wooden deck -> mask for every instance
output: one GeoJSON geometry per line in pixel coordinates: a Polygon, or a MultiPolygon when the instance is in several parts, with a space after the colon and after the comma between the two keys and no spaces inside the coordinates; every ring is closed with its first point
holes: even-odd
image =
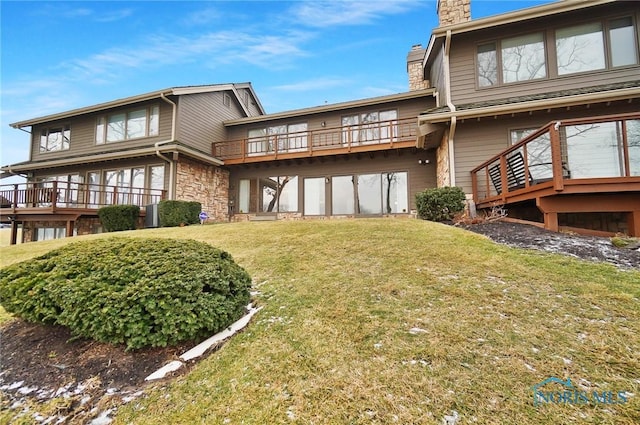
{"type": "Polygon", "coordinates": [[[628,234],[640,237],[640,112],[626,115],[606,116],[551,122],[506,150],[486,161],[471,171],[474,200],[478,208],[490,208],[497,205],[508,207],[516,203],[533,202],[543,215],[545,228],[558,231],[558,214],[569,213],[626,213],[628,234]]]}
{"type": "Polygon", "coordinates": [[[16,243],[18,223],[27,222],[50,222],[54,221],[66,223],[66,236],[72,236],[75,222],[82,217],[97,217],[99,209],[104,206],[113,205],[137,205],[141,207],[141,216],[146,215],[144,206],[157,203],[166,197],[166,191],[155,189],[101,185],[71,182],[53,181],[34,183],[25,183],[0,186],[0,223],[11,223],[11,245],[16,243]]]}
{"type": "Polygon", "coordinates": [[[416,118],[410,118],[348,126],[293,133],[267,135],[260,137],[218,142],[212,143],[212,155],[224,161],[225,165],[265,162],[279,160],[346,154],[416,147],[417,133],[417,122],[416,118]]]}

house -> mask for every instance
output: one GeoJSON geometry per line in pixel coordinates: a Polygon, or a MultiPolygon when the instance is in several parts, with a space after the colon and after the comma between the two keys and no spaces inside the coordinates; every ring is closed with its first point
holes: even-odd
{"type": "Polygon", "coordinates": [[[12,224],[12,243],[16,242],[18,225],[23,225],[22,241],[39,240],[101,232],[97,211],[101,206],[116,204],[135,204],[142,207],[142,216],[146,215],[146,206],[156,204],[163,199],[181,199],[199,201],[212,218],[222,220],[228,216],[228,171],[221,167],[224,162],[211,156],[211,140],[225,138],[224,121],[248,116],[261,115],[264,111],[250,83],[242,83],[171,88],[10,124],[15,128],[27,131],[32,135],[29,161],[2,167],[2,175],[20,175],[26,177],[27,183],[0,186],[0,221],[12,224]]]}
{"type": "Polygon", "coordinates": [[[415,194],[429,187],[460,186],[478,208],[506,207],[511,219],[525,220],[556,231],[563,227],[640,235],[640,94],[639,9],[636,3],[610,0],[564,1],[471,21],[469,0],[438,0],[439,26],[433,30],[427,47],[413,46],[407,57],[409,92],[266,115],[249,83],[174,88],[12,124],[17,129],[29,128],[32,135],[30,161],[0,168],[4,173],[24,175],[29,183],[0,187],[0,222],[11,222],[14,243],[21,222],[25,241],[101,231],[96,208],[107,204],[134,203],[143,207],[142,214],[152,217],[153,207],[160,199],[198,200],[213,220],[260,220],[413,215],[415,194]]]}
{"type": "Polygon", "coordinates": [[[616,232],[640,236],[640,69],[639,36],[640,8],[637,2],[605,0],[576,1],[568,0],[471,21],[469,0],[440,0],[438,4],[440,23],[433,31],[423,58],[424,77],[436,91],[437,107],[423,112],[418,116],[419,128],[427,130],[439,125],[447,127],[442,138],[430,146],[419,140],[421,146],[437,148],[437,185],[459,185],[479,208],[505,207],[511,217],[534,222],[556,231],[564,227],[598,234],[616,232]]]}

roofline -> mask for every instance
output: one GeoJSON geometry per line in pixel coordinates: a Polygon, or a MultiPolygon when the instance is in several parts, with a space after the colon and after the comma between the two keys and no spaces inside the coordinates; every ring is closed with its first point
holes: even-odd
{"type": "Polygon", "coordinates": [[[157,148],[153,146],[125,151],[117,151],[96,155],[85,156],[74,158],[64,158],[41,162],[31,162],[0,167],[0,171],[13,174],[22,173],[33,170],[37,170],[99,162],[151,155],[155,156],[157,152],[166,153],[177,152],[202,161],[212,165],[220,166],[225,165],[223,161],[199,151],[179,144],[175,142],[171,144],[161,145],[157,148]]]}
{"type": "Polygon", "coordinates": [[[455,24],[437,27],[433,31],[433,35],[438,37],[446,35],[447,31],[451,31],[452,35],[488,28],[494,27],[547,16],[586,8],[615,2],[619,0],[563,0],[547,4],[528,8],[506,13],[487,17],[455,24]]]}
{"type": "Polygon", "coordinates": [[[418,98],[430,95],[433,96],[435,92],[434,88],[417,90],[389,95],[343,102],[281,112],[250,117],[228,120],[223,123],[226,127],[251,123],[255,123],[274,120],[335,111],[370,105],[418,98]]]}
{"type": "Polygon", "coordinates": [[[528,112],[536,110],[542,110],[557,107],[564,107],[580,105],[587,103],[626,100],[633,97],[640,97],[640,87],[631,87],[627,88],[612,90],[603,92],[581,94],[548,99],[543,99],[483,107],[478,108],[437,113],[432,114],[426,113],[419,115],[418,119],[419,123],[426,122],[432,123],[449,122],[454,115],[458,119],[480,118],[488,116],[505,115],[513,113],[528,112]]]}
{"type": "MultiPolygon", "coordinates": [[[[108,109],[159,98],[168,95],[183,95],[204,93],[229,90],[233,92],[241,106],[242,102],[239,98],[236,88],[249,88],[263,114],[264,110],[251,86],[251,83],[230,83],[223,84],[176,87],[164,89],[147,93],[124,98],[80,108],[17,122],[9,124],[12,128],[19,129],[41,123],[66,119],[75,116],[102,111],[108,109]]],[[[248,110],[245,110],[248,116],[248,110]]]]}

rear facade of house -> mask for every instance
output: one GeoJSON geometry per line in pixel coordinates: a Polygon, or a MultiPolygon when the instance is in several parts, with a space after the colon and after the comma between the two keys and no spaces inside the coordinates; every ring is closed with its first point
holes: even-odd
{"type": "Polygon", "coordinates": [[[29,183],[1,187],[1,221],[13,223],[14,240],[18,225],[22,225],[24,242],[101,231],[96,209],[104,205],[133,203],[142,207],[140,225],[154,226],[154,206],[160,199],[198,200],[213,221],[226,221],[388,216],[413,216],[415,193],[430,187],[460,186],[477,208],[505,207],[512,218],[530,221],[553,230],[565,227],[640,235],[640,95],[639,8],[636,2],[597,0],[586,2],[569,0],[472,21],[469,0],[438,0],[439,26],[433,30],[428,47],[414,46],[407,56],[409,92],[266,115],[249,83],[173,88],[12,124],[16,128],[31,130],[30,161],[1,168],[5,173],[25,176],[29,183]]]}

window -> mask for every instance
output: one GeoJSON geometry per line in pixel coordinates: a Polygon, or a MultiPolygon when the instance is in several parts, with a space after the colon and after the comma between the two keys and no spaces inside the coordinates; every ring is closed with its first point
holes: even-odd
{"type": "Polygon", "coordinates": [[[397,110],[386,110],[384,111],[375,111],[342,117],[342,144],[363,144],[389,142],[392,138],[397,137],[397,110]]]}
{"type": "Polygon", "coordinates": [[[260,178],[261,206],[261,212],[294,212],[298,211],[298,176],[279,176],[277,177],[260,178]]]}
{"type": "Polygon", "coordinates": [[[613,67],[637,64],[638,63],[637,40],[631,16],[610,21],[609,26],[609,35],[611,51],[611,64],[613,67]]]}
{"type": "Polygon", "coordinates": [[[231,98],[227,93],[223,93],[223,105],[229,108],[231,104],[231,98]]]}
{"type": "Polygon", "coordinates": [[[42,153],[47,152],[51,152],[64,150],[68,150],[70,146],[70,126],[68,125],[57,127],[49,128],[41,130],[40,143],[40,147],[39,151],[42,153]]]}
{"type": "Polygon", "coordinates": [[[382,173],[382,179],[383,211],[386,214],[401,213],[408,213],[408,199],[407,172],[392,172],[390,173],[382,173]]]}
{"type": "Polygon", "coordinates": [[[560,29],[556,31],[556,47],[558,74],[561,75],[594,70],[605,68],[605,53],[602,26],[600,23],[591,23],[560,29]]]}
{"type": "Polygon", "coordinates": [[[250,155],[263,155],[269,153],[273,153],[277,149],[278,152],[292,152],[307,149],[307,123],[298,123],[296,124],[285,124],[256,129],[252,129],[248,131],[247,152],[250,155]]]}
{"type": "Polygon", "coordinates": [[[251,181],[248,179],[241,179],[239,183],[239,196],[238,194],[239,199],[238,203],[239,213],[245,213],[249,212],[250,206],[250,193],[251,181]]]}
{"type": "Polygon", "coordinates": [[[77,174],[72,174],[68,175],[63,175],[49,176],[42,179],[43,187],[53,188],[54,184],[53,182],[57,182],[56,187],[57,190],[55,200],[57,206],[61,207],[77,205],[79,196],[79,183],[83,183],[83,177],[77,174]]]}
{"type": "Polygon", "coordinates": [[[527,128],[523,129],[515,129],[510,131],[510,144],[512,145],[517,143],[537,130],[537,128],[527,128]]]}
{"type": "MultiPolygon", "coordinates": [[[[47,240],[60,239],[65,238],[66,234],[66,230],[65,227],[49,227],[45,228],[36,228],[35,241],[42,241],[47,240]]],[[[74,235],[76,234],[76,230],[74,228],[74,235]]]]}
{"type": "Polygon", "coordinates": [[[159,106],[153,106],[148,108],[142,108],[126,112],[117,113],[112,115],[99,117],[97,122],[95,139],[97,144],[101,144],[114,142],[151,136],[157,136],[159,132],[159,106]]]}
{"type": "Polygon", "coordinates": [[[543,33],[536,33],[534,34],[504,39],[501,43],[502,77],[504,83],[518,82],[546,77],[545,49],[543,33]]]}
{"type": "Polygon", "coordinates": [[[324,176],[319,178],[308,178],[304,179],[304,215],[326,215],[325,198],[325,189],[326,185],[324,176]]]}
{"type": "Polygon", "coordinates": [[[331,179],[332,199],[332,215],[337,215],[354,214],[355,209],[354,206],[354,190],[355,182],[353,176],[336,176],[331,179]]]}
{"type": "Polygon", "coordinates": [[[477,59],[477,67],[478,83],[479,87],[483,87],[492,86],[498,84],[497,58],[496,47],[496,43],[490,43],[478,46],[477,59]]]}

